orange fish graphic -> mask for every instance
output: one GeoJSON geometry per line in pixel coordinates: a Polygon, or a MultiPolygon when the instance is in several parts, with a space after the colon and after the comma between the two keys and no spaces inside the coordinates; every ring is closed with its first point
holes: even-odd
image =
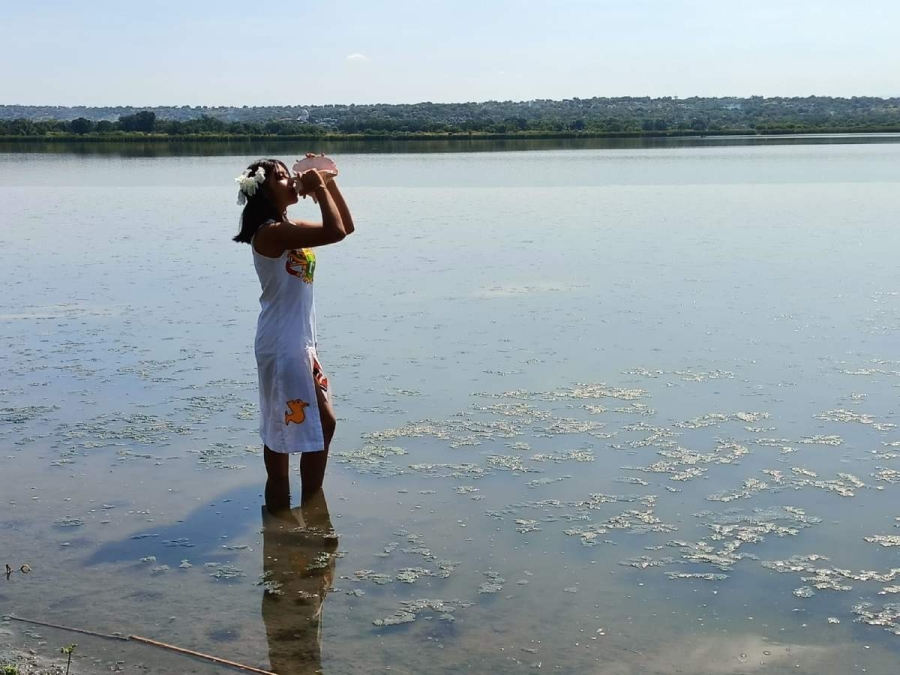
{"type": "Polygon", "coordinates": [[[299,425],[305,421],[305,408],[309,406],[309,404],[299,399],[287,401],[288,412],[287,410],[284,415],[285,419],[285,426],[292,422],[299,425]]]}

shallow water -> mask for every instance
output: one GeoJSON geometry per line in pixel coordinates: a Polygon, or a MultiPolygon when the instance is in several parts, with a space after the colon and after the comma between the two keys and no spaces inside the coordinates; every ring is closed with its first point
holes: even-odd
{"type": "MultiPolygon", "coordinates": [[[[900,374],[900,283],[896,268],[900,144],[590,150],[472,154],[337,155],[359,234],[318,254],[317,283],[321,353],[335,390],[340,424],[324,493],[337,541],[322,536],[329,518],[295,510],[288,525],[264,523],[252,346],[258,291],[248,249],[229,243],[238,215],[232,180],[249,157],[136,158],[45,154],[0,154],[0,374],[0,554],[16,571],[0,583],[0,612],[94,630],[144,636],[280,672],[455,672],[461,670],[656,673],[892,672],[898,654],[900,437],[896,405],[900,374]]],[[[144,646],[79,637],[79,664],[141,664],[149,672],[218,672],[214,667],[144,646]]],[[[68,633],[33,628],[25,644],[53,650],[74,640],[68,633]]],[[[313,216],[312,204],[300,203],[296,215],[313,216]]]]}

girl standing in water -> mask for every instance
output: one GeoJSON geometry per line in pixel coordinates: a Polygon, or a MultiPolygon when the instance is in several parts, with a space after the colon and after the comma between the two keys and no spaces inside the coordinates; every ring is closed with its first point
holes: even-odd
{"type": "Polygon", "coordinates": [[[255,344],[259,380],[260,426],[267,477],[266,495],[277,501],[276,495],[289,495],[289,455],[301,452],[300,466],[303,501],[316,494],[322,487],[329,447],[335,430],[336,420],[329,395],[328,380],[319,362],[316,347],[316,324],[313,288],[316,258],[312,248],[339,242],[354,231],[352,217],[336,183],[313,169],[293,178],[286,165],[279,160],[265,159],[252,163],[237,180],[240,184],[238,202],[244,204],[240,231],[233,241],[251,244],[254,264],[262,289],[255,344]],[[300,195],[313,195],[321,210],[321,223],[288,219],[287,208],[298,201],[300,195]]]}

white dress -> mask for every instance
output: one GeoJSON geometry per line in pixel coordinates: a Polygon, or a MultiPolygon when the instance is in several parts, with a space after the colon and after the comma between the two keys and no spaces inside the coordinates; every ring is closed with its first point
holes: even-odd
{"type": "Polygon", "coordinates": [[[319,364],[316,351],[316,324],[313,285],[316,261],[315,255],[311,249],[288,250],[276,259],[258,254],[251,240],[254,264],[262,289],[260,298],[261,310],[258,321],[255,343],[255,352],[258,368],[260,411],[260,435],[263,442],[270,450],[281,453],[324,451],[324,440],[317,403],[316,388],[328,395],[328,382],[319,364]]]}

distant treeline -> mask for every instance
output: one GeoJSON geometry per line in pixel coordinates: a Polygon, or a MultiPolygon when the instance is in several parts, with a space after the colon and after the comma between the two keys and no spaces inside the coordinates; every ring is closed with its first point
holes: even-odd
{"type": "Polygon", "coordinates": [[[352,136],[404,138],[454,134],[503,137],[525,135],[532,136],[679,135],[733,133],[792,133],[900,131],[900,98],[693,98],[622,98],[567,99],[562,101],[499,102],[444,104],[250,107],[234,108],[183,107],[179,108],[130,109],[0,106],[0,137],[64,139],[69,137],[106,139],[155,136],[200,138],[277,137],[307,138],[352,136]]]}

